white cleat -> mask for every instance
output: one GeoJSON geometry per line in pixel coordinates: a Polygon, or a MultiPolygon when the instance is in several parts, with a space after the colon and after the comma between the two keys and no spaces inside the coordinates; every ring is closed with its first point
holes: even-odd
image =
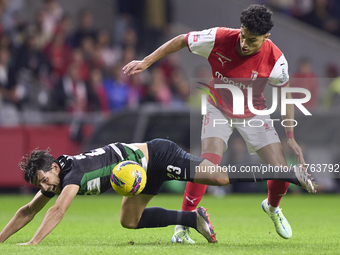
{"type": "Polygon", "coordinates": [[[273,222],[277,233],[283,238],[288,239],[292,236],[292,231],[291,227],[289,223],[284,216],[280,208],[275,212],[274,213],[270,212],[268,208],[269,204],[268,203],[268,199],[265,199],[262,203],[261,205],[264,212],[266,212],[273,222]]]}
{"type": "Polygon", "coordinates": [[[183,227],[182,229],[176,232],[175,233],[172,237],[171,240],[172,243],[176,243],[191,244],[195,244],[195,241],[192,240],[189,235],[190,233],[190,231],[188,227],[183,227]]]}

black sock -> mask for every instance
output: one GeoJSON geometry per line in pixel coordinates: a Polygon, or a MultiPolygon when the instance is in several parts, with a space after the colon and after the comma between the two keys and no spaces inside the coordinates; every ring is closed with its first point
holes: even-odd
{"type": "Polygon", "coordinates": [[[300,183],[296,177],[294,170],[294,168],[288,170],[288,167],[274,166],[267,165],[258,163],[246,163],[244,164],[238,164],[231,167],[229,173],[228,171],[229,180],[231,184],[241,182],[260,182],[268,180],[278,180],[287,182],[295,184],[300,186],[300,183]]]}
{"type": "Polygon", "coordinates": [[[165,227],[169,225],[181,225],[191,227],[196,229],[196,225],[197,225],[196,221],[197,217],[196,212],[169,210],[163,208],[157,207],[149,207],[144,210],[140,220],[138,224],[137,229],[142,228],[148,228],[165,227]]]}

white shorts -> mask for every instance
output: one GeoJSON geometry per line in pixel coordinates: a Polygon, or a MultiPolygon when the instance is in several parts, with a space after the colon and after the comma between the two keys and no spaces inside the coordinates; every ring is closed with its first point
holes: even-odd
{"type": "Polygon", "coordinates": [[[271,120],[269,115],[258,115],[253,117],[242,119],[229,118],[225,115],[219,110],[215,107],[210,104],[207,104],[207,113],[203,119],[201,135],[201,140],[207,138],[216,137],[222,139],[225,144],[224,152],[228,147],[228,141],[230,136],[235,128],[237,129],[245,141],[246,143],[249,154],[256,154],[256,151],[270,144],[276,143],[280,143],[280,140],[271,120]]]}

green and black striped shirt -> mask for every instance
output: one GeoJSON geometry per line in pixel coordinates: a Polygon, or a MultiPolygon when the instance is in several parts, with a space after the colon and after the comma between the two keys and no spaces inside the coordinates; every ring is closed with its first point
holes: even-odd
{"type": "MultiPolygon", "coordinates": [[[[111,187],[110,181],[110,177],[112,170],[119,162],[129,160],[136,162],[142,166],[147,172],[147,162],[145,157],[141,150],[134,146],[129,144],[119,143],[113,143],[100,148],[99,148],[74,156],[62,155],[57,160],[61,170],[59,175],[61,183],[61,189],[70,184],[75,184],[80,186],[78,193],[78,195],[100,195],[111,187]]],[[[54,193],[41,191],[45,196],[52,197],[54,193]]]]}

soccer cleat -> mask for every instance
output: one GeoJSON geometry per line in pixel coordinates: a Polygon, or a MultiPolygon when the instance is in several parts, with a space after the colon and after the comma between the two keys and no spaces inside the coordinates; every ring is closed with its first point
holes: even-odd
{"type": "Polygon", "coordinates": [[[301,164],[299,165],[294,166],[294,170],[296,177],[300,183],[301,187],[308,191],[310,193],[315,194],[317,191],[317,186],[310,174],[308,174],[306,168],[302,165],[301,164]]]}
{"type": "Polygon", "coordinates": [[[195,241],[192,240],[189,235],[190,233],[190,231],[188,227],[184,227],[179,231],[178,231],[172,236],[171,241],[173,243],[180,243],[191,244],[195,244],[195,241]]]}
{"type": "Polygon", "coordinates": [[[206,211],[208,210],[202,207],[200,207],[195,210],[195,211],[197,215],[197,231],[201,234],[207,239],[209,243],[213,243],[217,242],[216,237],[215,239],[216,234],[214,231],[214,227],[213,227],[209,218],[209,216],[206,211]]]}
{"type": "Polygon", "coordinates": [[[288,239],[292,236],[292,232],[291,227],[289,223],[284,216],[280,207],[276,212],[272,213],[270,212],[268,208],[268,199],[265,199],[262,203],[261,205],[264,212],[268,214],[269,218],[270,217],[274,224],[276,229],[276,232],[283,238],[288,239]]]}

